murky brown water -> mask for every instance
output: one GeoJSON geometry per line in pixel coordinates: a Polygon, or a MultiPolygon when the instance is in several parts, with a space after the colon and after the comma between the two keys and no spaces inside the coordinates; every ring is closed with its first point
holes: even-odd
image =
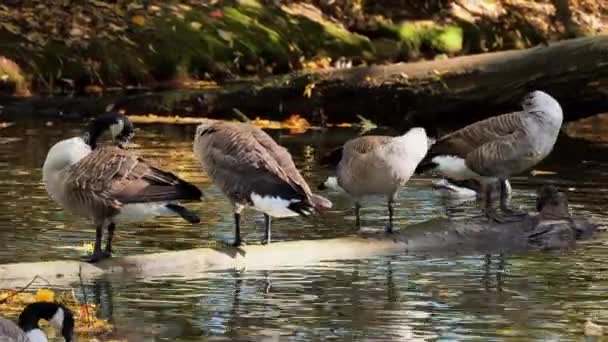
{"type": "MultiPolygon", "coordinates": [[[[405,256],[352,261],[328,262],[304,268],[289,268],[267,271],[231,271],[192,275],[191,279],[170,278],[133,280],[103,279],[86,286],[87,297],[99,303],[102,315],[116,324],[119,334],[133,340],[198,341],[214,339],[235,340],[467,340],[490,341],[510,337],[519,340],[582,340],[582,324],[588,317],[608,326],[608,251],[604,242],[608,236],[601,232],[598,239],[582,244],[575,250],[558,253],[495,257],[489,262],[482,256],[439,258],[405,256]]],[[[52,126],[32,121],[24,121],[0,130],[0,204],[0,263],[77,258],[82,252],[83,244],[92,240],[95,231],[90,225],[64,212],[48,199],[41,181],[41,167],[48,148],[58,140],[78,133],[79,124],[54,122],[52,126]]],[[[136,141],[140,154],[158,160],[181,176],[201,186],[208,198],[204,203],[189,205],[201,213],[203,224],[193,226],[171,218],[117,228],[115,251],[118,256],[208,246],[232,238],[233,221],[230,206],[199,170],[191,153],[191,139],[195,126],[141,125],[136,141]]],[[[552,156],[536,169],[552,173],[513,179],[515,205],[532,205],[534,190],[541,183],[551,182],[568,191],[573,212],[603,224],[608,223],[605,212],[608,207],[608,144],[587,142],[562,136],[552,156]]],[[[336,195],[330,195],[336,207],[322,222],[293,219],[273,220],[273,239],[280,240],[326,238],[352,234],[354,222],[349,201],[336,195]]],[[[319,168],[313,161],[314,154],[327,149],[356,134],[348,129],[293,136],[274,131],[273,136],[290,150],[312,186],[330,171],[319,168]]],[[[443,214],[446,204],[429,189],[429,178],[417,178],[401,193],[397,224],[402,227],[443,214]]],[[[382,230],[387,214],[382,199],[367,202],[364,212],[364,225],[382,230]]],[[[242,236],[252,244],[262,238],[262,215],[247,211],[242,236]]],[[[477,214],[474,203],[458,204],[458,216],[477,214]]]]}

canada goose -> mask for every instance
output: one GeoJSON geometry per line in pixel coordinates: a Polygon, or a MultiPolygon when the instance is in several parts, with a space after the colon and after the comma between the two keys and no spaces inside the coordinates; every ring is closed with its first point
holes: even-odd
{"type": "Polygon", "coordinates": [[[340,161],[337,168],[337,177],[330,177],[320,185],[319,189],[331,188],[338,191],[342,189],[355,199],[356,226],[360,229],[360,203],[362,198],[371,195],[384,195],[388,198],[389,222],[386,230],[392,233],[393,221],[393,204],[400,190],[413,174],[416,167],[426,154],[431,143],[428,138],[424,129],[419,127],[410,129],[407,133],[397,137],[381,136],[365,136],[353,139],[344,144],[340,161]]]}
{"type": "Polygon", "coordinates": [[[192,224],[200,222],[198,216],[173,201],[180,200],[201,200],[202,192],[195,186],[170,173],[150,165],[143,159],[123,148],[133,136],[133,127],[126,116],[115,113],[109,113],[94,119],[82,136],[68,139],[58,142],[49,150],[43,168],[43,179],[48,194],[65,209],[77,215],[90,219],[96,226],[96,236],[93,254],[85,260],[94,262],[111,256],[112,248],[111,244],[116,224],[141,221],[154,216],[179,215],[192,224]],[[102,133],[109,128],[116,146],[97,147],[97,140],[102,133]],[[101,252],[101,241],[104,227],[108,232],[105,251],[101,252]]]}
{"type": "Polygon", "coordinates": [[[197,127],[193,147],[195,155],[210,178],[230,200],[234,206],[235,236],[234,246],[239,246],[242,242],[240,235],[240,213],[246,207],[250,207],[265,214],[265,235],[263,243],[271,243],[271,217],[287,217],[310,214],[315,210],[331,208],[331,201],[312,193],[308,185],[296,167],[288,151],[276,143],[270,136],[260,129],[249,124],[206,119],[197,127]]]}
{"type": "MultiPolygon", "coordinates": [[[[523,111],[501,115],[477,122],[441,138],[433,145],[424,161],[419,166],[416,172],[420,173],[429,170],[435,170],[446,177],[458,181],[476,178],[487,193],[490,185],[498,180],[501,188],[500,207],[504,214],[516,214],[513,210],[507,207],[506,181],[511,175],[523,172],[543,160],[552,150],[560,130],[563,119],[562,109],[556,99],[541,91],[535,91],[528,94],[522,102],[523,111]]],[[[486,193],[484,211],[487,217],[494,220],[500,220],[491,204],[491,197],[486,193]]]]}
{"type": "Polygon", "coordinates": [[[0,317],[0,341],[29,342],[48,342],[45,333],[39,328],[38,323],[39,319],[44,319],[48,321],[51,326],[61,333],[66,342],[72,342],[74,326],[74,320],[72,312],[67,308],[61,304],[46,302],[36,302],[26,306],[20,315],[18,321],[18,325],[7,319],[0,317]]]}

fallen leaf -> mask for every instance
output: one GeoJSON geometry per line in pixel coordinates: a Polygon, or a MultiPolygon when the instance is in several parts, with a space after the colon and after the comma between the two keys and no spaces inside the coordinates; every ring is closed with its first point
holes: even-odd
{"type": "Polygon", "coordinates": [[[603,336],[603,327],[599,325],[592,322],[591,319],[587,319],[587,320],[584,326],[584,332],[585,336],[594,336],[596,337],[603,336]]]}
{"type": "Polygon", "coordinates": [[[194,22],[190,22],[190,27],[194,30],[200,30],[202,28],[202,24],[200,22],[192,21],[194,22]]]}
{"type": "Polygon", "coordinates": [[[136,15],[131,18],[131,22],[135,25],[140,26],[144,26],[146,21],[145,17],[142,15],[136,15]]]}
{"type": "Polygon", "coordinates": [[[311,98],[313,89],[317,86],[316,85],[314,82],[312,82],[306,85],[304,90],[303,95],[304,96],[308,98],[311,98]]]}
{"type": "Polygon", "coordinates": [[[551,171],[536,170],[532,170],[531,173],[532,176],[545,175],[553,175],[557,174],[557,172],[551,171]]]}
{"type": "Polygon", "coordinates": [[[222,10],[220,9],[214,9],[216,10],[212,10],[209,14],[210,17],[217,19],[223,18],[224,16],[224,14],[222,10]]]}
{"type": "Polygon", "coordinates": [[[54,291],[47,289],[39,289],[36,294],[35,297],[36,301],[49,302],[54,302],[55,300],[55,295],[54,291]]]}

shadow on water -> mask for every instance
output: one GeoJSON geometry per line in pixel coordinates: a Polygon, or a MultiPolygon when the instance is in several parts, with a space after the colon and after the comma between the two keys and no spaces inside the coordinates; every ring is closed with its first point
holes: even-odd
{"type": "MultiPolygon", "coordinates": [[[[597,240],[585,243],[575,250],[515,256],[432,258],[406,256],[322,263],[311,267],[286,268],[270,271],[227,271],[193,275],[188,280],[174,277],[129,280],[104,277],[82,288],[75,284],[78,295],[98,304],[100,315],[111,320],[117,326],[117,335],[127,337],[130,341],[151,340],[191,341],[210,340],[390,340],[435,339],[491,341],[507,338],[581,340],[583,321],[589,317],[608,325],[608,315],[604,309],[608,278],[608,254],[602,233],[597,240]]],[[[94,232],[91,226],[64,212],[48,199],[41,181],[41,166],[48,148],[58,140],[78,133],[79,123],[22,121],[0,130],[0,203],[0,263],[74,258],[83,253],[84,244],[92,239],[94,232]]],[[[195,126],[147,124],[140,125],[136,141],[138,152],[202,187],[208,198],[204,203],[190,205],[204,220],[201,225],[193,226],[171,218],[117,228],[115,248],[118,256],[216,245],[215,241],[233,239],[231,207],[199,170],[191,152],[191,140],[195,126]]],[[[606,223],[608,180],[608,145],[562,136],[552,156],[535,169],[541,173],[513,178],[514,204],[530,207],[538,184],[553,183],[567,191],[573,212],[602,224],[606,223]]],[[[355,232],[350,200],[335,194],[328,194],[336,206],[328,214],[317,220],[286,219],[274,220],[276,240],[324,238],[349,235],[355,232]]],[[[314,185],[332,171],[314,163],[317,156],[355,135],[354,131],[345,129],[294,135],[273,130],[272,136],[288,148],[308,181],[314,185]]],[[[396,213],[398,226],[402,227],[441,215],[445,212],[444,203],[430,189],[431,178],[414,178],[401,193],[396,213]]],[[[362,210],[364,226],[381,230],[387,217],[384,201],[378,198],[366,202],[362,210]]],[[[245,212],[243,234],[248,243],[257,244],[262,236],[262,216],[253,212],[245,212]]],[[[456,204],[455,216],[477,215],[475,202],[456,204]]]]}

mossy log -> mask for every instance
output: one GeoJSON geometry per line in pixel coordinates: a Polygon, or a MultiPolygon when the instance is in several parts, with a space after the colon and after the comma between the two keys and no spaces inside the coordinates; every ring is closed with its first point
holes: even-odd
{"type": "Polygon", "coordinates": [[[150,113],[196,116],[231,117],[234,107],[252,117],[257,116],[282,119],[296,112],[314,122],[353,122],[357,115],[362,115],[380,124],[394,126],[422,125],[429,128],[439,125],[460,126],[490,115],[518,109],[521,99],[526,92],[535,89],[542,89],[553,95],[563,105],[566,121],[608,111],[608,35],[594,37],[569,40],[529,49],[490,53],[425,62],[358,67],[306,73],[298,73],[256,81],[237,83],[215,89],[154,92],[118,98],[112,97],[89,99],[78,98],[60,99],[33,99],[6,102],[2,112],[7,116],[43,113],[47,115],[95,115],[112,103],[114,108],[137,114],[150,113]]]}
{"type": "Polygon", "coordinates": [[[441,218],[403,228],[394,234],[370,233],[331,239],[279,242],[266,245],[250,245],[239,248],[229,247],[196,249],[112,258],[95,264],[67,260],[0,265],[0,288],[12,288],[22,286],[38,275],[56,285],[66,285],[81,279],[91,279],[102,276],[113,276],[146,278],[164,276],[180,276],[187,277],[198,276],[202,272],[232,269],[272,269],[287,266],[314,264],[323,261],[366,258],[387,255],[421,254],[437,256],[494,253],[519,253],[534,249],[556,249],[572,247],[576,240],[590,237],[596,231],[596,226],[582,219],[569,218],[565,195],[555,200],[547,202],[540,214],[529,215],[516,222],[504,223],[490,223],[484,219],[450,220],[441,218]]]}

